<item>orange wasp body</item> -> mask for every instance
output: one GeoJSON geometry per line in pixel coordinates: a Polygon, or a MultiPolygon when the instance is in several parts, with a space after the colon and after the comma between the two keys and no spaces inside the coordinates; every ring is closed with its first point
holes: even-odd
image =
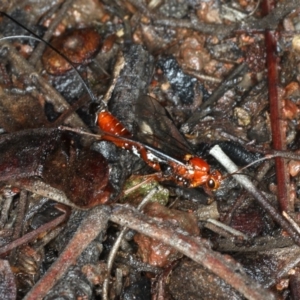
{"type": "Polygon", "coordinates": [[[211,190],[217,189],[220,185],[222,177],[220,172],[216,170],[217,171],[210,172],[210,167],[206,161],[196,156],[188,154],[184,157],[182,162],[170,157],[147,145],[131,140],[132,135],[113,115],[106,111],[101,111],[97,117],[97,123],[101,131],[103,132],[102,139],[112,142],[117,146],[131,151],[138,155],[151,167],[158,172],[161,172],[163,179],[171,180],[182,186],[193,188],[203,185],[211,190]],[[163,170],[162,165],[167,166],[166,170],[163,170]]]}

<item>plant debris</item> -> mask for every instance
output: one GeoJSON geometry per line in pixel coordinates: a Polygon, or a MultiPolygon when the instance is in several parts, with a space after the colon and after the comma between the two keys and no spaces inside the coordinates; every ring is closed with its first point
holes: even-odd
{"type": "Polygon", "coordinates": [[[169,0],[147,1],[132,0],[124,1],[91,0],[39,1],[1,2],[0,28],[0,211],[1,299],[179,299],[299,299],[300,193],[299,166],[300,74],[299,2],[295,0],[285,2],[263,1],[197,1],[169,0]]]}

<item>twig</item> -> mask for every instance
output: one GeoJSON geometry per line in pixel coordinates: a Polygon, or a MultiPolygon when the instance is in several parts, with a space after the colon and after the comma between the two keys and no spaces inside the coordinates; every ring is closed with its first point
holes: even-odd
{"type": "Polygon", "coordinates": [[[294,241],[289,237],[278,236],[278,237],[265,236],[252,239],[253,244],[249,245],[248,241],[244,245],[239,242],[236,245],[236,240],[220,238],[214,242],[214,249],[223,252],[254,252],[269,251],[275,248],[279,248],[290,247],[294,245],[294,241]]]}
{"type": "Polygon", "coordinates": [[[299,270],[296,270],[295,274],[291,275],[290,277],[289,286],[290,284],[291,298],[294,299],[300,299],[300,277],[299,270]]]}
{"type": "Polygon", "coordinates": [[[206,223],[204,227],[208,228],[222,236],[229,238],[235,237],[239,237],[245,240],[249,239],[248,238],[247,235],[221,222],[214,219],[209,218],[206,223]]]}
{"type": "MultiPolygon", "coordinates": [[[[270,112],[272,134],[273,148],[276,150],[285,150],[286,146],[286,135],[283,124],[282,111],[282,101],[279,99],[278,94],[277,86],[278,78],[277,72],[278,68],[277,61],[277,56],[275,55],[276,47],[275,32],[267,32],[266,35],[267,60],[268,70],[268,88],[269,92],[270,112]]],[[[289,178],[287,166],[286,161],[282,158],[276,158],[275,161],[277,184],[278,199],[281,210],[293,211],[293,206],[289,202],[289,178]]]]}
{"type": "MultiPolygon", "coordinates": [[[[14,241],[18,239],[23,233],[24,226],[23,228],[25,213],[27,208],[28,200],[28,194],[26,190],[22,190],[20,193],[20,195],[18,203],[18,207],[17,216],[14,227],[14,232],[12,237],[12,241],[14,241]]],[[[16,249],[13,249],[10,254],[10,261],[12,261],[16,258],[15,253],[16,249]]]]}
{"type": "Polygon", "coordinates": [[[61,277],[67,271],[70,266],[74,264],[79,256],[87,247],[101,232],[105,232],[110,211],[109,207],[105,206],[98,206],[90,211],[84,220],[83,220],[75,234],[59,257],[52,266],[48,269],[47,273],[43,276],[24,298],[24,300],[33,300],[42,299],[46,296],[49,291],[56,283],[61,277]]]}
{"type": "MultiPolygon", "coordinates": [[[[268,86],[270,109],[270,113],[272,136],[273,148],[276,150],[286,150],[286,135],[284,123],[282,116],[282,102],[279,98],[277,86],[278,84],[278,56],[276,55],[277,49],[276,32],[267,30],[265,34],[266,56],[268,76],[268,86]]],[[[277,191],[279,204],[281,211],[292,211],[295,209],[289,199],[289,182],[290,182],[288,173],[287,164],[283,158],[276,158],[275,161],[277,184],[277,191]]],[[[275,1],[265,0],[262,3],[262,10],[265,15],[269,15],[273,12],[275,1]]]]}
{"type": "Polygon", "coordinates": [[[17,289],[16,282],[14,274],[11,269],[9,262],[6,260],[0,260],[0,276],[1,280],[0,285],[1,295],[2,299],[8,299],[6,300],[13,299],[17,299],[17,289]]]}
{"type": "Polygon", "coordinates": [[[207,242],[206,240],[189,236],[184,232],[163,223],[142,214],[136,210],[131,208],[119,205],[115,205],[111,215],[110,220],[123,226],[126,226],[150,237],[159,240],[167,245],[170,245],[196,262],[202,265],[225,281],[242,294],[246,299],[275,299],[273,293],[264,289],[245,275],[241,268],[236,264],[229,261],[219,254],[206,247],[207,242]]]}
{"type": "Polygon", "coordinates": [[[288,257],[286,262],[284,266],[282,266],[278,273],[272,274],[272,276],[268,282],[264,284],[264,287],[268,288],[274,285],[277,281],[278,280],[284,276],[286,276],[290,270],[298,265],[300,261],[300,251],[299,247],[297,247],[293,256],[294,257],[288,257]]]}
{"type": "MultiPolygon", "coordinates": [[[[232,176],[249,192],[270,215],[274,221],[278,223],[282,228],[288,232],[293,239],[297,245],[300,245],[300,236],[295,230],[269,202],[265,197],[245,175],[241,175],[233,174],[232,176]]],[[[210,154],[216,158],[226,169],[230,173],[234,173],[238,171],[238,167],[230,160],[218,145],[216,145],[210,150],[210,154]]]]}
{"type": "Polygon", "coordinates": [[[65,221],[68,216],[68,214],[64,214],[47,223],[41,226],[35,230],[26,234],[20,238],[16,240],[15,240],[7,245],[0,248],[0,255],[3,255],[7,253],[13,249],[25,243],[27,243],[46,231],[55,227],[65,221]]]}
{"type": "Polygon", "coordinates": [[[117,259],[115,260],[119,263],[122,263],[132,267],[136,270],[140,272],[148,272],[158,275],[156,274],[160,274],[163,270],[162,268],[155,266],[151,265],[147,263],[142,262],[135,254],[131,254],[120,251],[119,250],[117,259]]]}
{"type": "Polygon", "coordinates": [[[29,178],[31,179],[22,179],[15,181],[10,181],[8,182],[14,186],[18,187],[39,195],[42,196],[49,198],[55,201],[71,207],[73,207],[77,209],[81,208],[77,206],[68,199],[64,192],[53,187],[38,179],[34,178],[29,178]]]}
{"type": "Polygon", "coordinates": [[[244,62],[236,67],[226,79],[222,82],[218,88],[214,90],[213,94],[209,97],[209,99],[202,104],[200,108],[200,111],[195,112],[182,127],[183,132],[189,132],[195,125],[199,123],[199,119],[203,118],[206,115],[211,111],[206,109],[213,105],[216,101],[220,99],[223,94],[229,89],[233,87],[237,82],[236,78],[245,72],[246,72],[247,66],[244,62]]]}
{"type": "Polygon", "coordinates": [[[300,233],[300,228],[298,224],[284,211],[283,210],[282,214],[293,227],[298,233],[299,235],[300,233]]]}
{"type": "MultiPolygon", "coordinates": [[[[47,81],[37,74],[35,70],[26,60],[22,58],[16,50],[8,43],[3,43],[3,46],[7,48],[7,54],[12,62],[14,67],[21,73],[28,74],[26,75],[31,75],[32,80],[35,80],[39,87],[43,92],[47,100],[53,104],[57,111],[62,112],[62,110],[66,110],[70,108],[70,106],[62,96],[54,89],[49,85],[47,81]]],[[[74,113],[67,119],[66,123],[74,127],[81,127],[86,129],[84,130],[88,130],[86,126],[76,113],[74,113]]]]}
{"type": "MultiPolygon", "coordinates": [[[[103,300],[107,300],[109,299],[108,294],[109,296],[109,287],[110,275],[112,268],[117,252],[124,237],[128,230],[128,228],[124,227],[120,232],[109,254],[107,261],[107,275],[104,281],[102,290],[103,290],[102,294],[102,298],[103,300]]],[[[138,206],[138,210],[140,210],[151,200],[153,196],[158,190],[157,188],[153,188],[146,196],[138,206]]]]}
{"type": "Polygon", "coordinates": [[[27,191],[23,190],[20,193],[19,201],[18,206],[18,211],[16,220],[14,228],[13,240],[14,240],[20,237],[22,233],[23,226],[22,225],[24,221],[25,212],[27,207],[28,195],[27,191]]]}
{"type": "MultiPolygon", "coordinates": [[[[47,31],[43,37],[43,41],[44,40],[48,42],[53,35],[53,33],[57,27],[59,25],[69,9],[73,4],[74,0],[66,0],[62,5],[60,9],[57,13],[55,18],[51,23],[47,30],[47,31]]],[[[46,46],[46,44],[44,43],[40,43],[35,49],[30,58],[28,62],[32,65],[35,66],[38,60],[42,54],[46,46]]]]}
{"type": "Polygon", "coordinates": [[[141,4],[141,2],[136,0],[128,0],[131,4],[135,6],[141,13],[152,19],[153,23],[157,25],[181,28],[186,28],[191,29],[207,34],[218,35],[220,39],[232,34],[236,30],[244,30],[248,32],[252,30],[258,30],[263,32],[268,29],[275,29],[282,18],[290,12],[300,6],[298,0],[292,0],[285,2],[279,3],[272,13],[261,19],[257,19],[253,17],[250,17],[242,23],[239,22],[224,26],[224,24],[208,24],[200,21],[196,18],[192,18],[191,20],[186,20],[171,18],[167,18],[163,16],[159,15],[153,15],[148,9],[145,5],[141,4]]]}
{"type": "Polygon", "coordinates": [[[2,205],[0,219],[0,229],[3,229],[6,222],[7,222],[9,209],[10,209],[13,199],[13,195],[10,195],[9,192],[6,196],[5,194],[2,200],[3,204],[2,205]]]}

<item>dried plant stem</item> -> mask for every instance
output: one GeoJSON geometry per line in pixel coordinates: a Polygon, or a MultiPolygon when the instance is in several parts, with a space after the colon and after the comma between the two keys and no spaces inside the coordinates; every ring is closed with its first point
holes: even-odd
{"type": "MultiPolygon", "coordinates": [[[[7,48],[7,55],[15,68],[21,73],[25,74],[30,75],[32,80],[35,81],[39,88],[43,93],[46,98],[46,100],[52,103],[59,113],[65,110],[70,109],[70,105],[66,101],[54,88],[49,85],[47,81],[37,74],[34,68],[24,59],[20,55],[9,43],[3,43],[3,47],[7,48]]],[[[85,130],[88,130],[86,126],[76,113],[73,113],[65,122],[73,127],[78,127],[85,128],[85,130]]]]}
{"type": "Polygon", "coordinates": [[[140,1],[136,0],[126,0],[129,2],[139,10],[143,14],[152,19],[153,23],[160,26],[166,26],[178,28],[187,28],[204,33],[208,34],[217,35],[221,38],[224,38],[232,34],[233,31],[238,31],[243,30],[248,32],[251,30],[265,31],[264,30],[276,28],[278,24],[282,19],[286,15],[299,6],[298,0],[291,0],[278,3],[277,7],[271,12],[273,13],[267,15],[263,18],[259,19],[252,17],[248,17],[243,23],[239,22],[234,23],[224,26],[224,24],[209,24],[204,22],[200,22],[197,17],[191,17],[191,20],[185,20],[173,18],[168,18],[162,15],[155,15],[151,13],[147,6],[140,1]]]}
{"type": "Polygon", "coordinates": [[[1,288],[1,293],[2,299],[17,299],[17,288],[16,284],[15,275],[12,271],[11,267],[8,261],[6,260],[0,260],[0,268],[1,288]]]}
{"type": "Polygon", "coordinates": [[[196,262],[202,265],[210,271],[218,276],[242,294],[246,299],[275,299],[274,295],[269,291],[264,289],[258,284],[254,282],[244,274],[243,270],[236,264],[227,260],[221,255],[213,251],[208,247],[206,245],[208,241],[198,238],[194,238],[179,230],[167,224],[160,222],[142,214],[135,209],[119,205],[115,205],[111,215],[110,220],[123,226],[126,226],[150,237],[159,240],[167,245],[170,245],[196,262]]]}
{"type": "MultiPolygon", "coordinates": [[[[109,296],[109,285],[110,275],[115,258],[118,250],[120,246],[121,242],[128,230],[128,228],[124,227],[120,232],[109,254],[107,261],[107,276],[104,281],[102,290],[103,290],[102,294],[102,298],[103,300],[107,300],[109,299],[108,294],[109,296]]],[[[142,201],[138,207],[139,211],[140,210],[151,200],[153,196],[158,190],[159,189],[155,188],[150,191],[142,201]]]]}
{"type": "Polygon", "coordinates": [[[49,222],[41,226],[37,229],[33,231],[26,234],[20,238],[15,240],[12,242],[0,248],[0,255],[3,255],[14,249],[19,246],[24,244],[27,243],[48,230],[53,228],[57,226],[66,220],[67,215],[65,214],[64,214],[49,222]]]}
{"type": "MultiPolygon", "coordinates": [[[[47,31],[43,37],[43,41],[44,40],[48,42],[53,35],[54,32],[57,27],[62,20],[66,15],[66,14],[69,9],[73,4],[74,0],[66,0],[63,4],[60,9],[57,13],[54,20],[51,23],[47,30],[47,31]]],[[[37,62],[42,54],[46,46],[46,44],[44,43],[40,43],[36,48],[32,54],[29,60],[29,63],[34,66],[35,66],[37,62]]]]}
{"type": "MultiPolygon", "coordinates": [[[[277,71],[278,67],[277,62],[277,56],[275,55],[276,47],[276,43],[275,36],[274,32],[267,32],[266,35],[267,60],[268,68],[268,87],[269,91],[270,113],[272,134],[273,146],[275,150],[286,150],[286,133],[284,129],[283,123],[284,121],[282,117],[282,102],[278,95],[277,86],[278,78],[277,71]]],[[[279,157],[275,159],[275,161],[277,184],[278,199],[281,211],[294,211],[293,206],[290,202],[289,191],[289,176],[286,162],[283,158],[279,157]]]]}
{"type": "Polygon", "coordinates": [[[224,81],[220,84],[218,88],[216,88],[210,97],[201,106],[201,110],[194,113],[186,122],[182,127],[183,132],[190,132],[192,128],[193,128],[198,124],[199,120],[200,119],[207,115],[211,110],[212,105],[219,100],[226,91],[231,88],[236,84],[236,79],[237,77],[242,75],[246,72],[247,68],[247,64],[243,63],[239,65],[238,65],[224,81]]]}
{"type": "Polygon", "coordinates": [[[84,220],[83,220],[75,234],[59,257],[55,262],[48,270],[46,274],[42,277],[26,296],[23,300],[33,300],[42,299],[46,296],[49,291],[65,273],[71,265],[75,264],[79,256],[87,247],[101,232],[105,232],[107,227],[107,223],[110,211],[109,207],[105,206],[98,206],[90,211],[84,220]]]}
{"type": "Polygon", "coordinates": [[[286,276],[290,270],[296,267],[300,262],[300,250],[298,247],[295,251],[294,255],[292,257],[288,257],[286,263],[285,261],[285,265],[281,267],[281,268],[277,273],[273,274],[272,275],[272,276],[266,284],[264,284],[264,287],[268,288],[274,285],[278,280],[284,276],[286,276]]]}
{"type": "MultiPolygon", "coordinates": [[[[12,238],[12,241],[14,241],[18,239],[23,233],[23,229],[24,229],[23,225],[25,214],[27,208],[28,202],[28,194],[26,190],[22,190],[20,193],[20,195],[18,203],[18,208],[17,217],[15,222],[14,231],[12,238]]],[[[14,260],[16,256],[16,252],[15,254],[16,249],[12,249],[14,250],[10,252],[10,261],[14,260]]]]}
{"type": "MultiPolygon", "coordinates": [[[[282,216],[269,202],[265,197],[255,186],[249,179],[247,176],[234,174],[232,176],[251,194],[270,215],[274,221],[278,223],[282,228],[288,232],[293,239],[297,245],[300,245],[300,236],[290,224],[290,223],[285,220],[282,216]]],[[[217,144],[210,150],[210,154],[216,158],[226,169],[230,173],[234,173],[238,171],[238,167],[234,164],[222,150],[217,144]]]]}

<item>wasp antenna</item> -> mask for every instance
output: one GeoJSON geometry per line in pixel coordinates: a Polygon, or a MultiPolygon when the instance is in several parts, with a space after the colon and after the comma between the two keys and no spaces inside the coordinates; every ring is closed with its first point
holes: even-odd
{"type": "MultiPolygon", "coordinates": [[[[210,150],[209,154],[216,158],[224,167],[229,173],[233,174],[239,171],[238,167],[232,162],[229,158],[218,145],[216,145],[210,150]]],[[[249,186],[251,191],[254,187],[254,186],[247,177],[247,176],[240,174],[236,174],[232,176],[244,187],[249,190],[249,186]]]]}
{"type": "Polygon", "coordinates": [[[248,180],[249,175],[248,174],[240,173],[241,171],[258,162],[271,159],[280,156],[278,153],[274,154],[267,155],[266,157],[261,158],[242,168],[238,168],[229,158],[218,145],[216,145],[210,150],[209,154],[216,158],[219,162],[229,173],[221,179],[224,179],[228,177],[228,176],[232,176],[243,186],[247,189],[249,185],[249,178],[248,180]]]}
{"type": "Polygon", "coordinates": [[[85,89],[89,95],[89,96],[93,102],[96,102],[96,98],[94,94],[93,94],[86,81],[85,81],[80,73],[68,57],[59,51],[48,42],[28,28],[27,28],[22,24],[18,21],[13,18],[9,15],[4,12],[0,11],[0,15],[2,15],[6,17],[15,23],[28,32],[33,35],[33,37],[29,36],[20,35],[7,37],[1,37],[0,41],[5,40],[20,38],[25,38],[35,40],[42,42],[43,42],[54,51],[61,56],[70,64],[72,68],[79,77],[85,89]]]}
{"type": "Polygon", "coordinates": [[[227,177],[235,174],[240,175],[238,174],[243,174],[249,176],[251,176],[244,173],[242,173],[240,172],[258,163],[275,158],[283,155],[277,153],[275,154],[268,154],[264,157],[258,159],[252,162],[245,166],[240,168],[234,172],[231,173],[225,176],[223,179],[227,178],[227,177]]]}
{"type": "Polygon", "coordinates": [[[228,173],[227,175],[222,177],[222,180],[224,180],[230,177],[230,176],[237,175],[241,175],[246,176],[252,179],[253,180],[257,179],[253,176],[249,174],[245,173],[241,173],[240,170],[240,169],[238,170],[237,171],[232,173],[228,173]]]}

